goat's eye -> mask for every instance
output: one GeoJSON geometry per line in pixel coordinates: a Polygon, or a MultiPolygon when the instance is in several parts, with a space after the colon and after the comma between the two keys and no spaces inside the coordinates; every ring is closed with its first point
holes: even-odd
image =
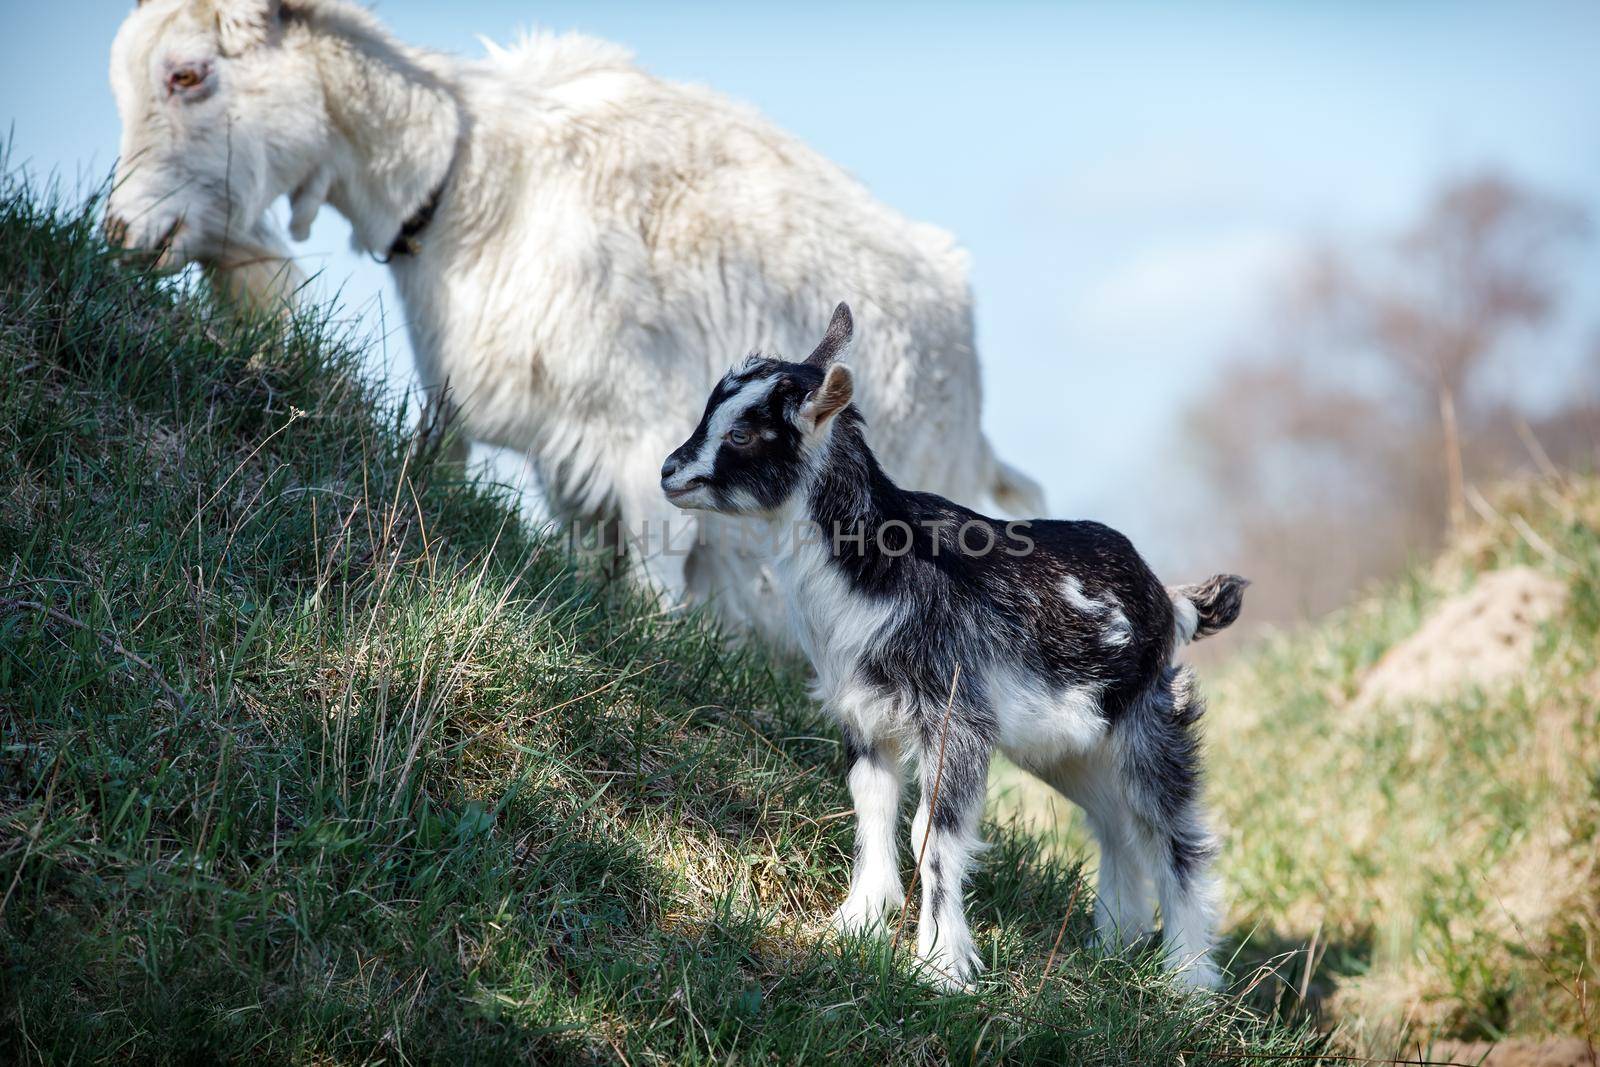
{"type": "Polygon", "coordinates": [[[191,90],[199,86],[205,81],[209,71],[206,66],[196,65],[190,65],[177,68],[169,73],[167,79],[168,92],[173,93],[191,90]]]}
{"type": "Polygon", "coordinates": [[[730,430],[726,435],[726,440],[736,447],[746,447],[753,442],[753,436],[748,430],[736,427],[730,430]]]}

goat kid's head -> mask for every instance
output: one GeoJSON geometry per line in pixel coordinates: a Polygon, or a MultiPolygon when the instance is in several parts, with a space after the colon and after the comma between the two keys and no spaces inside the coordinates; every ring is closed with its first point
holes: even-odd
{"type": "Polygon", "coordinates": [[[283,244],[265,215],[273,200],[294,188],[326,141],[326,109],[323,88],[311,61],[284,45],[288,19],[282,0],[141,0],[119,30],[111,52],[110,79],[123,127],[119,163],[105,218],[105,235],[118,247],[151,255],[160,269],[174,270],[195,261],[226,267],[249,263],[252,256],[283,255],[283,244]]]}
{"type": "Polygon", "coordinates": [[[668,457],[661,471],[661,485],[668,499],[680,508],[708,510],[728,514],[771,515],[807,485],[808,476],[831,439],[837,417],[849,407],[853,396],[853,377],[848,366],[838,360],[850,346],[854,325],[848,306],[842,303],[835,310],[824,339],[802,364],[753,356],[726,374],[714,389],[695,433],[668,457]]]}

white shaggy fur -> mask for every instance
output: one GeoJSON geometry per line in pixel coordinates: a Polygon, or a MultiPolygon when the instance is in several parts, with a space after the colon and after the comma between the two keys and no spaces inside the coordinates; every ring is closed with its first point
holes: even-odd
{"type": "Polygon", "coordinates": [[[1180,647],[1194,640],[1199,623],[1199,613],[1194,603],[1180,592],[1170,591],[1174,607],[1175,627],[1175,644],[1180,647]]]}
{"type": "Polygon", "coordinates": [[[841,170],[756,114],[707,90],[665,82],[640,71],[621,48],[583,37],[536,34],[474,63],[398,44],[365,9],[344,0],[146,0],[124,23],[111,53],[111,78],[124,124],[121,166],[107,216],[128,246],[163,251],[165,263],[207,262],[264,302],[297,284],[282,245],[261,220],[275,198],[290,196],[293,233],[302,237],[324,202],[350,220],[358,248],[382,255],[437,188],[444,191],[417,253],[392,259],[422,384],[437,399],[447,388],[469,437],[528,454],[556,511],[580,524],[618,521],[639,550],[633,562],[671,597],[711,598],[727,617],[784,636],[784,610],[762,570],[762,553],[723,516],[683,516],[661,498],[656,471],[729,361],[755,345],[777,352],[803,352],[841,294],[855,303],[870,341],[858,357],[857,401],[870,418],[879,455],[894,478],[968,502],[1031,515],[1042,510],[1035,485],[997,461],[980,430],[981,394],[964,257],[942,231],[901,218],[841,170]],[[175,70],[205,75],[198,86],[175,87],[175,70]]]}
{"type": "MultiPolygon", "coordinates": [[[[1129,643],[1133,636],[1131,625],[1120,604],[1109,593],[1104,601],[1088,596],[1084,591],[1081,583],[1076,577],[1068,576],[1062,583],[1061,591],[1064,599],[1074,609],[1103,622],[1102,642],[1111,647],[1122,647],[1129,643]]],[[[1180,642],[1187,642],[1193,634],[1192,629],[1187,636],[1180,636],[1180,642]]],[[[1190,612],[1195,611],[1190,604],[1190,612]]]]}

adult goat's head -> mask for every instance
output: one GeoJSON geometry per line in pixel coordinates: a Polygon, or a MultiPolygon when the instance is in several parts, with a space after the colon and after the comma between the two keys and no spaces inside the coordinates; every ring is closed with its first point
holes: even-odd
{"type": "Polygon", "coordinates": [[[120,159],[105,218],[106,235],[115,245],[152,256],[159,267],[174,270],[194,261],[229,270],[246,270],[257,259],[282,260],[286,252],[266,214],[273,201],[302,182],[327,142],[325,94],[313,63],[298,49],[285,46],[291,20],[282,0],[141,0],[120,28],[111,52],[110,79],[123,125],[120,159]]]}

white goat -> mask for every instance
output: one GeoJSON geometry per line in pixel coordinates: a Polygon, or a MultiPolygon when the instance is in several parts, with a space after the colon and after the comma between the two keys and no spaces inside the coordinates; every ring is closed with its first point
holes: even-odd
{"type": "Polygon", "coordinates": [[[262,219],[278,196],[291,197],[291,233],[301,240],[324,202],[349,219],[358,248],[387,256],[402,296],[421,383],[437,401],[448,390],[468,437],[527,454],[560,516],[624,539],[633,562],[671,598],[712,599],[726,617],[787,641],[789,627],[759,550],[730,519],[677,514],[658,491],[659,459],[693,427],[692,414],[730,359],[751,344],[792,351],[819,330],[837,293],[856,301],[871,346],[861,356],[857,401],[874,422],[877,452],[894,476],[964,501],[1024,514],[1041,511],[1037,486],[997,460],[980,430],[980,386],[964,257],[941,230],[904,220],[842,171],[753,112],[708,91],[643,74],[622,49],[586,37],[535,35],[475,63],[398,44],[365,9],[343,0],[144,0],[122,25],[111,54],[111,79],[124,125],[120,167],[107,212],[107,235],[174,268],[198,260],[269,301],[297,283],[284,250],[262,219]]]}

